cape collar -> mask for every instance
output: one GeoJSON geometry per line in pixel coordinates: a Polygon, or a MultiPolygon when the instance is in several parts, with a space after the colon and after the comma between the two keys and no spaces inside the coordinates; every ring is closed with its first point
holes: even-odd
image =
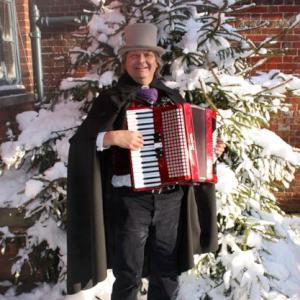
{"type": "MultiPolygon", "coordinates": [[[[117,86],[120,90],[127,91],[135,91],[141,88],[142,85],[133,80],[128,74],[129,73],[124,73],[120,78],[118,82],[117,86]]],[[[169,95],[173,95],[175,92],[174,90],[167,87],[161,80],[154,78],[150,84],[149,87],[156,88],[164,92],[169,95]]]]}
{"type": "MultiPolygon", "coordinates": [[[[136,92],[140,89],[142,85],[136,82],[126,73],[124,73],[119,79],[119,80],[116,87],[118,89],[122,96],[122,101],[124,101],[128,103],[132,102],[136,97],[136,92]]],[[[175,102],[184,102],[184,100],[180,97],[178,92],[174,89],[172,89],[166,86],[161,80],[154,78],[150,84],[149,87],[155,88],[167,95],[166,96],[170,98],[175,102]]]]}

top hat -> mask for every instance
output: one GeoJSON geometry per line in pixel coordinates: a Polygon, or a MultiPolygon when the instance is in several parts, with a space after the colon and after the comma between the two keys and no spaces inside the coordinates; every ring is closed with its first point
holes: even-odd
{"type": "Polygon", "coordinates": [[[137,23],[126,26],[124,30],[125,34],[125,46],[119,49],[118,53],[122,56],[124,54],[129,51],[144,50],[150,50],[157,53],[159,55],[161,55],[166,51],[162,48],[157,46],[157,28],[155,25],[148,23],[137,23]]]}

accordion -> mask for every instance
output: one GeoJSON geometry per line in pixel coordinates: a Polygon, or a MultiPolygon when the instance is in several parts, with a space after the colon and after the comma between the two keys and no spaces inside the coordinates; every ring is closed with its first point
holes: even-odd
{"type": "Polygon", "coordinates": [[[138,131],[143,134],[144,144],[142,148],[138,150],[130,150],[131,170],[132,185],[134,190],[139,190],[158,189],[164,186],[175,184],[189,184],[205,182],[217,183],[215,146],[217,134],[216,127],[216,112],[210,109],[201,107],[187,103],[181,104],[173,104],[162,106],[149,106],[133,105],[129,106],[126,112],[127,130],[138,131]]]}

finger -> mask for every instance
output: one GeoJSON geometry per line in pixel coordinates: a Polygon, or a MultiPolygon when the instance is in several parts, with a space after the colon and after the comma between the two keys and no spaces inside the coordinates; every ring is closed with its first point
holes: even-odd
{"type": "Polygon", "coordinates": [[[143,147],[143,141],[139,140],[136,140],[132,142],[129,148],[132,150],[138,150],[143,147]]]}

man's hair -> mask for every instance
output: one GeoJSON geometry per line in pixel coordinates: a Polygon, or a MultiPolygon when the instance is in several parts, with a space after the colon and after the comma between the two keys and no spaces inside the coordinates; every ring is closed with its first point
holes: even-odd
{"type": "MultiPolygon", "coordinates": [[[[153,50],[153,52],[155,55],[156,61],[158,66],[154,74],[154,77],[157,79],[161,78],[162,76],[160,72],[161,72],[163,65],[163,61],[161,57],[155,52],[153,50]]],[[[124,65],[125,67],[125,63],[128,52],[126,52],[121,58],[121,74],[124,74],[126,71],[124,65]]]]}

